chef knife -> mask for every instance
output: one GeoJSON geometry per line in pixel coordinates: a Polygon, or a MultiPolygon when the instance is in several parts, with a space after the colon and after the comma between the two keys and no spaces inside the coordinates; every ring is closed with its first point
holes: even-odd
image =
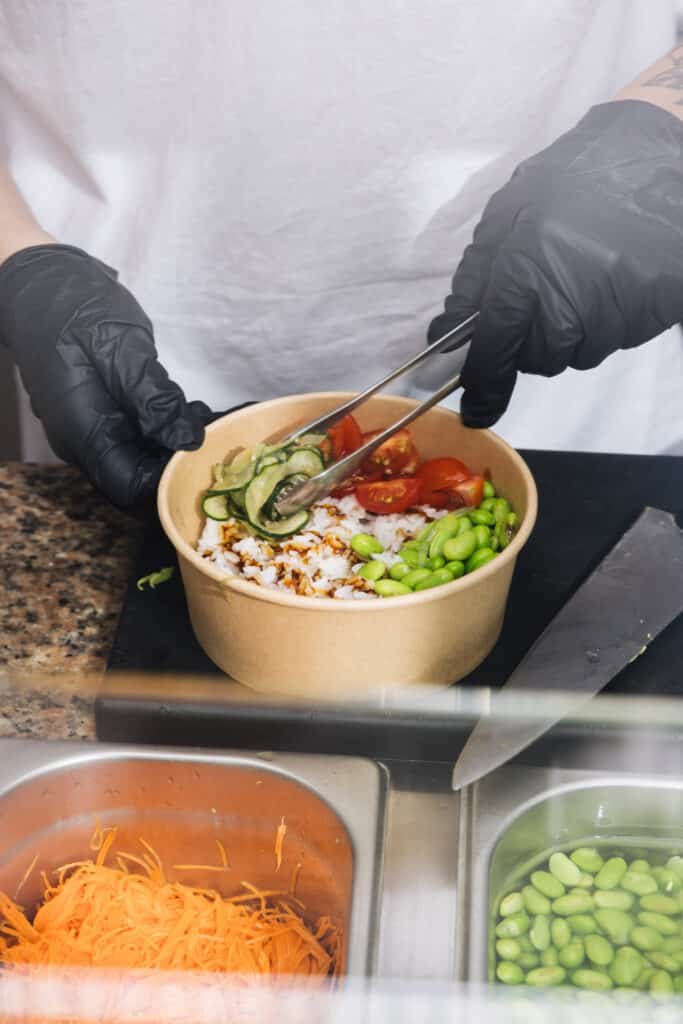
{"type": "Polygon", "coordinates": [[[477,723],[454,766],[452,781],[454,790],[469,785],[511,759],[610,682],[626,665],[640,655],[657,635],[683,612],[683,534],[671,513],[647,507],[634,523],[550,623],[497,694],[493,697],[489,714],[477,723]],[[533,714],[523,718],[524,704],[533,705],[533,714]],[[514,717],[509,714],[510,706],[518,710],[514,717]]]}

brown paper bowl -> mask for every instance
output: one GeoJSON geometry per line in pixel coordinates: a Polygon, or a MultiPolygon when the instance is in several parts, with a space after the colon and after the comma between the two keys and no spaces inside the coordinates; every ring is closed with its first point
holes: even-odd
{"type": "MultiPolygon", "coordinates": [[[[177,551],[193,629],[202,649],[227,675],[256,690],[315,699],[364,696],[374,691],[419,685],[446,686],[460,680],[487,656],[500,634],[515,560],[532,531],[537,513],[537,493],[531,473],[520,456],[492,432],[465,429],[456,413],[437,406],[410,427],[422,459],[454,454],[476,471],[489,471],[497,487],[521,517],[521,528],[507,549],[480,570],[451,584],[405,597],[366,602],[300,597],[260,587],[247,579],[225,576],[194,550],[203,526],[199,500],[211,481],[211,467],[238,447],[251,445],[310,420],[351,396],[337,392],[280,398],[228,414],[208,427],[204,444],[197,452],[177,452],[169,462],[159,485],[158,508],[164,530],[177,551]]],[[[388,425],[415,404],[413,400],[390,395],[371,398],[357,413],[363,431],[388,425]]]]}

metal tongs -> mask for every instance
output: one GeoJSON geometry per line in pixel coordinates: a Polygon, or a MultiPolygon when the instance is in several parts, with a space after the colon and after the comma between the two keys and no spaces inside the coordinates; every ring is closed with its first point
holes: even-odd
{"type": "Polygon", "coordinates": [[[329,412],[297,429],[284,439],[282,443],[292,442],[304,435],[324,432],[359,406],[371,396],[396,379],[419,365],[436,353],[442,351],[449,344],[458,348],[462,356],[457,374],[451,378],[440,388],[397,421],[349,455],[334,463],[315,476],[285,491],[275,505],[276,513],[281,516],[290,515],[303,507],[308,507],[328,494],[356,471],[371,453],[392,436],[445,398],[460,386],[461,374],[469,348],[469,343],[475,329],[479,314],[475,312],[471,316],[382,379],[358,395],[329,412]]]}

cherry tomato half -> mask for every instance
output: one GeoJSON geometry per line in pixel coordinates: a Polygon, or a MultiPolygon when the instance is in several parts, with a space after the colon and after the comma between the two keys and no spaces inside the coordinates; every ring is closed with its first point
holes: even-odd
{"type": "Polygon", "coordinates": [[[420,492],[420,483],[415,477],[397,477],[390,479],[360,484],[355,491],[358,502],[368,511],[377,514],[401,513],[418,503],[420,492]]]}
{"type": "Polygon", "coordinates": [[[473,507],[478,507],[483,499],[484,479],[482,475],[475,474],[455,485],[454,490],[460,497],[465,506],[473,507]]]}
{"type": "Polygon", "coordinates": [[[382,479],[382,474],[379,471],[369,474],[358,472],[354,474],[335,488],[331,493],[332,498],[340,498],[346,496],[355,492],[358,486],[365,483],[370,483],[382,479]]]}
{"type": "MultiPolygon", "coordinates": [[[[408,429],[402,429],[377,448],[366,460],[363,467],[363,472],[373,472],[380,469],[384,476],[390,477],[414,473],[419,465],[419,454],[408,429]]],[[[364,443],[377,436],[380,431],[376,431],[362,435],[362,442],[364,443]]]]}
{"type": "Polygon", "coordinates": [[[421,486],[421,502],[437,508],[446,508],[463,503],[455,490],[456,486],[471,476],[470,471],[466,465],[457,458],[443,457],[428,460],[421,464],[416,471],[416,476],[421,486]]]}
{"type": "Polygon", "coordinates": [[[329,429],[328,435],[331,445],[331,458],[334,462],[343,456],[351,453],[361,446],[362,435],[356,419],[349,413],[329,429]]]}

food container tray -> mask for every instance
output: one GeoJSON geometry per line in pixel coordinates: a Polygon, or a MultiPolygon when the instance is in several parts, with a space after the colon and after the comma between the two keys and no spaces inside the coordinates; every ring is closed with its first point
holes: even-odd
{"type": "Polygon", "coordinates": [[[470,788],[463,797],[460,821],[458,874],[460,894],[456,944],[457,954],[456,975],[478,983],[490,979],[493,962],[493,932],[495,909],[501,896],[556,850],[565,850],[584,845],[615,847],[644,851],[658,848],[667,852],[683,848],[683,779],[625,773],[603,773],[506,766],[470,788]]]}
{"type": "Polygon", "coordinates": [[[47,743],[12,739],[0,741],[0,889],[13,897],[34,857],[34,869],[21,887],[21,903],[30,909],[42,895],[40,873],[89,856],[90,840],[96,827],[117,826],[119,848],[136,852],[140,835],[155,848],[165,865],[220,864],[218,840],[224,845],[231,869],[220,884],[215,873],[192,872],[192,883],[237,894],[243,879],[263,888],[287,889],[297,864],[301,864],[295,890],[311,918],[327,913],[341,921],[346,938],[346,973],[360,976],[372,971],[375,953],[386,809],[387,773],[381,765],[358,759],[296,755],[245,756],[240,754],[68,743],[47,743]],[[276,870],[275,836],[283,819],[287,827],[280,871],[276,870]]]}

